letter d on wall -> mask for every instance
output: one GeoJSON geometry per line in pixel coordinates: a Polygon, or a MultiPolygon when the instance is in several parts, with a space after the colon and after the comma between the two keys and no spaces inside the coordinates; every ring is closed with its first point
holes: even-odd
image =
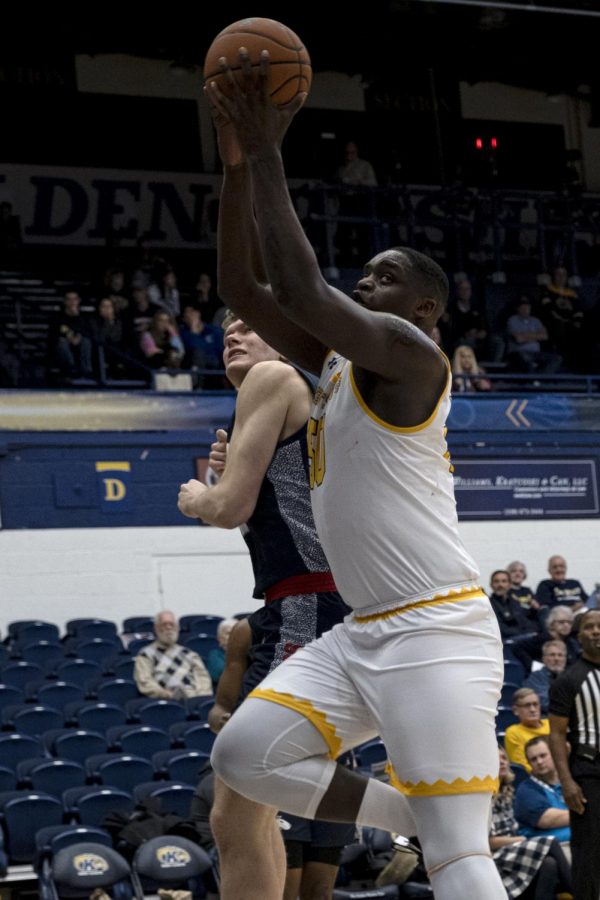
{"type": "Polygon", "coordinates": [[[132,502],[130,494],[130,484],[131,464],[126,461],[114,461],[110,462],[96,462],[95,467],[97,473],[99,492],[100,508],[103,513],[125,513],[130,511],[132,507],[132,502]]]}

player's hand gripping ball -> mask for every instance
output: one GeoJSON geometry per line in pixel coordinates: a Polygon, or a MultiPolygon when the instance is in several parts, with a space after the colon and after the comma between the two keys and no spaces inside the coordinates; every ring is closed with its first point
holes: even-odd
{"type": "Polygon", "coordinates": [[[293,100],[298,93],[308,93],[312,79],[312,71],[309,54],[298,36],[286,26],[272,19],[254,17],[235,22],[219,33],[208,50],[204,66],[204,77],[207,82],[215,81],[223,93],[228,94],[226,78],[222,75],[219,60],[224,57],[236,77],[241,77],[239,50],[242,46],[247,50],[253,71],[258,75],[261,52],[267,50],[269,54],[271,75],[270,97],[277,106],[285,106],[293,100]]]}

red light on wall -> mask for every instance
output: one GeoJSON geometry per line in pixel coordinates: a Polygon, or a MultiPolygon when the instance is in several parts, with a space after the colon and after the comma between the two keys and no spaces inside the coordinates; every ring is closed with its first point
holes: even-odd
{"type": "Polygon", "coordinates": [[[490,140],[490,145],[492,149],[497,149],[498,145],[498,142],[496,137],[492,137],[490,140]]]}
{"type": "Polygon", "coordinates": [[[475,140],[475,147],[478,151],[483,149],[483,141],[481,137],[477,137],[475,140]]]}

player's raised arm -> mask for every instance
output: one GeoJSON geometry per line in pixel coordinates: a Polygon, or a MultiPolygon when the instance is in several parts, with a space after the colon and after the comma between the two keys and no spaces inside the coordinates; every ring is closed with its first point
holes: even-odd
{"type": "Polygon", "coordinates": [[[276,302],[268,284],[252,206],[251,176],[248,163],[243,156],[231,125],[213,107],[213,114],[224,172],[219,212],[218,233],[218,289],[221,299],[271,346],[288,358],[312,372],[319,373],[327,350],[320,341],[286,317],[276,302]]]}
{"type": "Polygon", "coordinates": [[[208,84],[208,91],[232,122],[252,175],[253,199],[263,257],[275,300],[287,317],[328,347],[333,348],[361,368],[395,381],[420,369],[423,377],[439,383],[443,363],[434,345],[423,332],[422,322],[434,324],[439,312],[439,298],[424,295],[417,311],[418,323],[412,315],[414,296],[410,296],[411,320],[403,318],[402,305],[387,301],[385,294],[389,286],[406,294],[414,290],[401,259],[380,273],[379,267],[365,274],[364,291],[359,283],[353,300],[327,284],[323,278],[314,252],[302,229],[288,191],[280,147],[285,131],[303,101],[301,96],[286,107],[276,107],[268,97],[269,67],[268,54],[262,54],[260,78],[254,77],[247,54],[240,51],[240,57],[245,77],[241,86],[232,75],[226,96],[216,84],[208,84]]]}

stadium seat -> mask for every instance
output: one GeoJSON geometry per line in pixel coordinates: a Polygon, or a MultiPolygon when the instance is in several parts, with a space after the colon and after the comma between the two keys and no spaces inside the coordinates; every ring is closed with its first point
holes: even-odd
{"type": "Polygon", "coordinates": [[[36,698],[38,703],[54,707],[55,709],[64,710],[65,706],[70,703],[83,703],[85,696],[85,691],[83,687],[77,684],[61,680],[45,684],[36,691],[36,698]]]}
{"type": "Polygon", "coordinates": [[[504,707],[510,707],[512,704],[512,698],[515,691],[519,689],[520,685],[505,681],[502,686],[499,704],[504,707]]]}
{"type": "Polygon", "coordinates": [[[131,679],[125,678],[120,676],[101,682],[98,686],[96,692],[98,702],[113,703],[125,708],[127,701],[139,697],[136,683],[131,679]]]}
{"type": "Polygon", "coordinates": [[[496,719],[496,732],[505,732],[509,726],[518,722],[518,719],[512,711],[510,707],[499,706],[498,709],[496,719]]]}
{"type": "Polygon", "coordinates": [[[190,891],[193,897],[202,897],[205,893],[199,883],[203,874],[212,868],[211,857],[195,843],[177,835],[165,835],[150,839],[137,849],[132,862],[132,874],[137,897],[142,897],[155,894],[161,889],[190,891]]]}
{"type": "Polygon", "coordinates": [[[3,667],[1,675],[3,683],[17,688],[22,691],[29,682],[43,681],[43,672],[40,666],[28,662],[24,660],[10,662],[3,667]]]}
{"type": "Polygon", "coordinates": [[[168,780],[181,782],[194,785],[198,784],[199,773],[210,759],[210,754],[195,750],[178,751],[178,755],[171,757],[167,763],[167,776],[168,780]]]}
{"type": "Polygon", "coordinates": [[[123,658],[119,657],[115,657],[104,670],[104,674],[110,674],[118,678],[133,679],[135,660],[130,657],[124,657],[123,658]]]}
{"type": "Polygon", "coordinates": [[[175,744],[185,748],[199,750],[203,752],[210,753],[215,740],[215,735],[210,729],[207,723],[178,723],[169,730],[175,744]]]}
{"type": "MultiPolygon", "coordinates": [[[[0,684],[0,713],[7,706],[14,706],[24,702],[24,695],[22,690],[13,686],[4,684],[0,684]]],[[[0,678],[2,677],[0,672],[0,678]]]]}
{"type": "Polygon", "coordinates": [[[133,800],[131,793],[112,786],[89,785],[67,789],[63,794],[63,802],[66,816],[83,824],[99,826],[108,814],[117,811],[131,812],[133,808],[133,800]]]}
{"type": "Polygon", "coordinates": [[[39,873],[43,870],[44,864],[62,848],[85,841],[93,841],[104,846],[112,847],[112,840],[110,834],[103,829],[87,825],[66,825],[62,825],[45,827],[38,830],[35,835],[36,853],[33,863],[34,870],[39,873]]]}
{"type": "Polygon", "coordinates": [[[212,694],[207,696],[201,696],[186,698],[185,702],[186,716],[187,720],[192,720],[207,721],[208,713],[215,703],[215,698],[212,694]]]}
{"type": "Polygon", "coordinates": [[[101,619],[94,617],[71,619],[66,624],[66,632],[68,636],[78,636],[82,628],[99,623],[108,623],[110,628],[111,624],[114,628],[114,634],[117,630],[116,624],[108,620],[101,619]]]}
{"type": "Polygon", "coordinates": [[[17,778],[15,773],[12,769],[2,765],[0,768],[0,793],[12,791],[16,790],[17,786],[17,778]]]}
{"type": "Polygon", "coordinates": [[[86,779],[85,770],[81,764],[72,760],[53,758],[55,759],[38,760],[36,765],[29,769],[29,779],[33,791],[41,791],[61,799],[63,793],[66,789],[84,785],[86,779]]]}
{"type": "Polygon", "coordinates": [[[101,638],[93,638],[79,642],[74,645],[74,651],[79,658],[98,663],[101,666],[105,664],[115,656],[123,649],[121,644],[101,638]]]}
{"type": "Polygon", "coordinates": [[[21,648],[31,643],[42,641],[59,642],[60,636],[58,627],[54,624],[39,620],[25,621],[16,630],[15,634],[11,636],[16,645],[21,648]]]}
{"type": "Polygon", "coordinates": [[[26,661],[39,666],[45,672],[51,672],[65,658],[63,645],[57,641],[41,640],[21,646],[20,656],[26,661]]]}
{"type": "Polygon", "coordinates": [[[195,792],[194,786],[179,782],[151,781],[135,785],[133,789],[133,796],[136,805],[151,797],[159,799],[162,813],[173,813],[184,818],[189,818],[191,802],[195,792]]]}
{"type": "Polygon", "coordinates": [[[131,791],[132,786],[152,779],[154,772],[152,764],[149,760],[142,757],[125,754],[112,754],[110,758],[106,758],[97,765],[94,773],[102,785],[111,785],[126,791],[131,791]]]}
{"type": "Polygon", "coordinates": [[[80,728],[103,733],[110,727],[127,723],[127,716],[123,708],[113,703],[97,702],[89,702],[80,707],[76,713],[77,721],[80,728]]]}
{"type": "Polygon", "coordinates": [[[215,636],[219,624],[224,618],[220,616],[205,614],[207,615],[187,615],[180,618],[179,623],[180,631],[189,633],[190,635],[203,633],[204,634],[215,636]]]}
{"type": "Polygon", "coordinates": [[[5,842],[3,850],[11,864],[31,863],[35,854],[35,833],[37,828],[61,824],[63,817],[63,805],[58,799],[47,794],[34,791],[26,791],[15,794],[5,794],[0,796],[0,819],[5,842]]]}
{"type": "Polygon", "coordinates": [[[529,777],[529,773],[525,767],[519,764],[515,763],[511,763],[510,767],[515,777],[513,784],[514,789],[516,790],[520,783],[529,777]]]}
{"type": "Polygon", "coordinates": [[[515,683],[519,688],[522,684],[525,677],[525,671],[523,665],[516,659],[504,659],[504,679],[506,683],[515,683]]]}
{"type": "Polygon", "coordinates": [[[208,656],[211,651],[219,646],[216,636],[203,633],[196,633],[182,640],[184,646],[193,651],[203,658],[208,656]]]}
{"type": "Polygon", "coordinates": [[[127,900],[134,895],[134,891],[129,864],[117,851],[103,843],[85,840],[81,842],[70,844],[50,855],[39,874],[39,890],[40,900],[58,900],[63,897],[76,898],[86,898],[98,891],[104,896],[111,896],[116,900],[127,900]]]}
{"type": "Polygon", "coordinates": [[[36,736],[50,729],[59,728],[63,725],[63,717],[62,712],[54,708],[41,705],[28,706],[24,705],[13,716],[12,725],[17,732],[23,734],[36,736]]]}
{"type": "Polygon", "coordinates": [[[171,725],[185,720],[185,708],[182,703],[175,701],[157,699],[155,700],[149,700],[138,708],[137,715],[141,724],[168,730],[171,725]]]}
{"type": "Polygon", "coordinates": [[[122,625],[122,632],[126,634],[142,633],[146,632],[153,633],[154,623],[154,618],[150,616],[135,616],[124,619],[122,625]]]}
{"type": "Polygon", "coordinates": [[[78,628],[76,635],[77,639],[84,641],[90,640],[98,638],[112,642],[116,639],[120,642],[118,635],[118,631],[116,623],[104,620],[94,620],[78,628]]]}
{"type": "Polygon", "coordinates": [[[3,766],[16,771],[17,764],[23,759],[37,757],[45,757],[44,748],[40,740],[32,736],[13,733],[12,734],[0,735],[0,760],[3,766]]]}
{"type": "Polygon", "coordinates": [[[107,752],[108,744],[106,738],[99,732],[75,729],[65,731],[53,739],[51,752],[53,756],[74,760],[83,763],[87,757],[93,754],[107,752]]]}
{"type": "Polygon", "coordinates": [[[79,685],[83,688],[92,680],[100,677],[101,673],[101,668],[99,664],[91,660],[86,660],[79,657],[74,659],[67,660],[56,667],[55,674],[59,680],[61,680],[79,685]]]}
{"type": "Polygon", "coordinates": [[[382,769],[387,760],[387,752],[383,742],[379,737],[362,744],[355,748],[355,752],[358,760],[359,767],[370,771],[382,769]]]}
{"type": "Polygon", "coordinates": [[[153,642],[153,638],[138,638],[131,641],[128,645],[128,650],[132,657],[135,657],[140,651],[142,648],[153,642]]]}
{"type": "Polygon", "coordinates": [[[171,743],[169,735],[166,731],[148,726],[136,725],[120,726],[108,730],[107,737],[112,748],[120,752],[150,759],[154,753],[160,750],[170,749],[171,743]]]}
{"type": "Polygon", "coordinates": [[[27,625],[41,625],[52,624],[41,621],[43,620],[28,619],[26,620],[16,620],[8,624],[7,631],[8,638],[12,641],[17,640],[20,633],[27,625]]]}

